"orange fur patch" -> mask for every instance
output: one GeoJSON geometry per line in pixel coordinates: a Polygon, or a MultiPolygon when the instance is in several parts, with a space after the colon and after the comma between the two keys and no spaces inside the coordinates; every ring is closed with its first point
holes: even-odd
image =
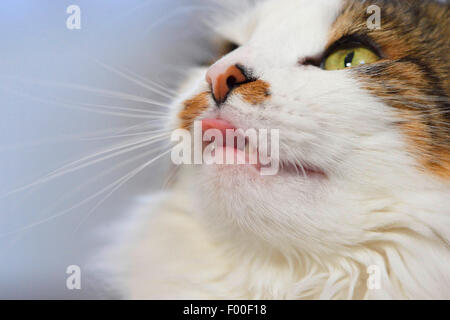
{"type": "Polygon", "coordinates": [[[406,135],[409,149],[411,153],[416,155],[422,166],[430,172],[445,179],[450,179],[450,154],[445,145],[438,144],[434,140],[428,127],[422,119],[418,119],[412,110],[402,110],[401,115],[404,120],[399,123],[400,128],[406,135]]]}
{"type": "Polygon", "coordinates": [[[370,92],[384,100],[386,104],[395,108],[400,116],[399,129],[405,134],[408,144],[408,151],[417,158],[421,165],[431,173],[446,179],[450,178],[450,157],[449,124],[444,114],[437,105],[438,102],[426,94],[434,84],[429,81],[423,71],[415,64],[407,61],[393,63],[387,62],[381,62],[377,68],[378,72],[373,76],[359,72],[357,77],[363,77],[363,87],[370,92]]]}
{"type": "Polygon", "coordinates": [[[189,129],[196,118],[204,111],[209,107],[209,100],[210,92],[202,92],[194,97],[183,102],[184,107],[182,111],[177,115],[181,120],[181,128],[185,129],[189,129]]]}
{"type": "Polygon", "coordinates": [[[239,94],[242,98],[246,102],[254,105],[262,103],[270,97],[270,93],[269,90],[270,86],[267,82],[260,80],[254,81],[239,85],[238,87],[234,89],[233,93],[239,94]]]}

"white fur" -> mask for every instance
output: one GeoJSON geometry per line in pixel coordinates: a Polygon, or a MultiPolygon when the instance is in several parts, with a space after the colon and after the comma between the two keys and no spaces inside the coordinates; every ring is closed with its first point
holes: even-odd
{"type": "MultiPolygon", "coordinates": [[[[311,163],[323,169],[329,175],[327,180],[305,178],[301,175],[259,176],[238,165],[221,168],[214,166],[186,167],[181,170],[175,187],[142,208],[127,226],[128,237],[110,250],[102,263],[114,268],[114,277],[125,298],[214,299],[218,298],[277,299],[318,298],[355,299],[450,298],[449,253],[450,219],[449,183],[420,170],[416,158],[408,153],[404,136],[393,123],[397,120],[395,111],[360,88],[360,82],[345,71],[328,72],[311,66],[301,66],[296,62],[303,57],[314,56],[324,50],[331,26],[342,4],[337,0],[268,0],[226,23],[219,32],[243,46],[223,58],[218,63],[239,63],[254,70],[256,76],[270,84],[271,99],[260,106],[247,105],[238,95],[231,95],[221,110],[221,116],[241,128],[279,128],[281,141],[280,154],[281,159],[311,163]],[[371,265],[379,266],[382,278],[380,290],[369,290],[367,286],[367,268],[371,265]]],[[[189,80],[182,99],[174,104],[174,128],[181,101],[209,88],[204,79],[205,70],[196,70],[189,80]]],[[[204,117],[216,115],[217,109],[212,105],[204,117]]]]}

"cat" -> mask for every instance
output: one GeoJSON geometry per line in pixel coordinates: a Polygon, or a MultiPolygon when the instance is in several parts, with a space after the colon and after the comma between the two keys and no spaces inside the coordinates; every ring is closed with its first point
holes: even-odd
{"type": "Polygon", "coordinates": [[[448,4],[429,1],[373,0],[267,0],[251,2],[232,15],[223,7],[212,24],[221,40],[220,47],[228,49],[212,65],[194,67],[180,89],[180,97],[172,103],[170,129],[192,129],[196,120],[221,129],[219,123],[238,129],[279,129],[279,172],[274,175],[261,176],[255,166],[223,165],[181,165],[169,190],[156,194],[121,226],[117,241],[96,262],[111,271],[109,279],[124,298],[149,299],[450,299],[450,111],[448,97],[450,86],[450,37],[448,4]],[[375,5],[380,9],[380,26],[370,29],[368,7],[375,5]]]}

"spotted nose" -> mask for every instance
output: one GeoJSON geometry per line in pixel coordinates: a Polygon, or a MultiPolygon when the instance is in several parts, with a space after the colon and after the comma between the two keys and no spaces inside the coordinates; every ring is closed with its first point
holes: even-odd
{"type": "Polygon", "coordinates": [[[240,66],[236,65],[212,65],[206,75],[206,81],[211,85],[212,91],[213,96],[216,102],[218,107],[225,101],[232,90],[240,85],[249,81],[243,70],[240,66]]]}

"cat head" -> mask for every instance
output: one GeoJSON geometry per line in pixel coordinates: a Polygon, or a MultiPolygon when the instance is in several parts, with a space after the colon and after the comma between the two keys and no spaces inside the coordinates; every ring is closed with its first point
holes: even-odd
{"type": "Polygon", "coordinates": [[[449,47],[448,6],[426,1],[267,0],[254,3],[231,15],[223,13],[221,23],[213,23],[229,51],[210,66],[193,70],[183,89],[182,97],[174,103],[172,127],[193,130],[195,120],[229,128],[278,130],[279,171],[273,175],[261,175],[257,167],[249,165],[199,165],[185,168],[192,171],[190,186],[205,221],[228,237],[233,232],[281,248],[294,247],[319,252],[329,252],[371,241],[385,240],[389,231],[402,229],[425,234],[440,224],[433,222],[433,214],[448,211],[448,191],[450,174],[449,77],[448,51],[449,47]],[[378,25],[371,18],[378,10],[381,18],[378,25]]]}

